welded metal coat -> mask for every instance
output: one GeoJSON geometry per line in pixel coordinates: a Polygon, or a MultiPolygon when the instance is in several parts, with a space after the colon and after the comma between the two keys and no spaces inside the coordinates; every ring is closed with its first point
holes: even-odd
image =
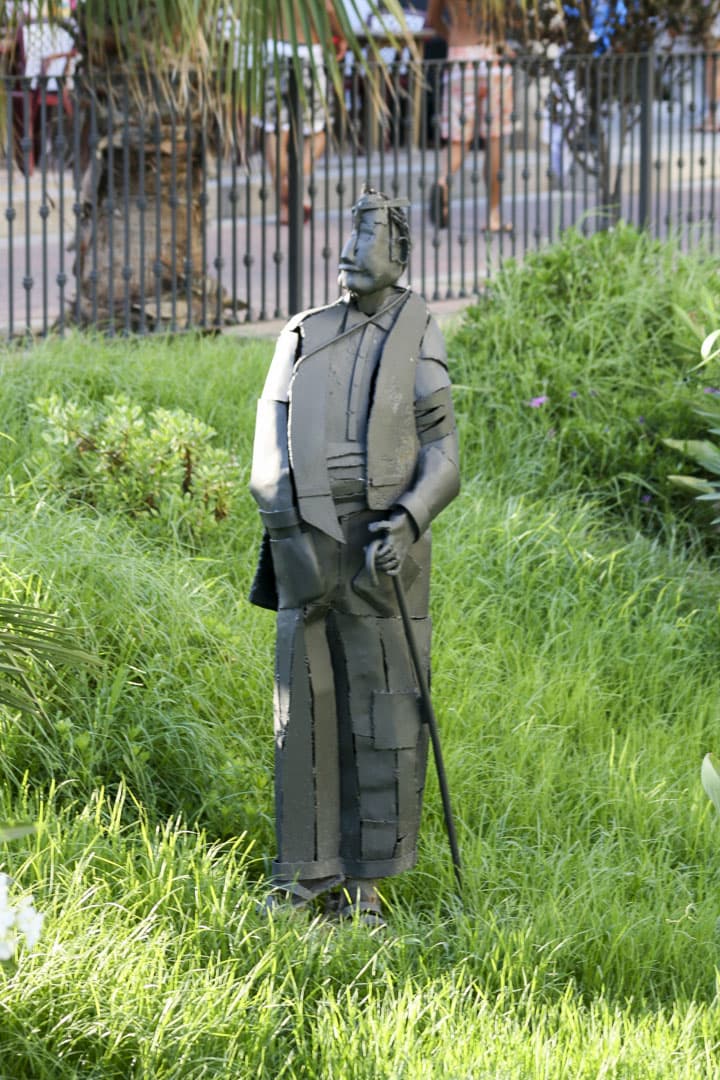
{"type": "Polygon", "coordinates": [[[430,522],[459,491],[457,442],[443,337],[423,300],[407,290],[396,289],[391,303],[372,316],[364,315],[350,299],[294,317],[281,333],[258,407],[251,484],[266,529],[251,601],[278,610],[274,701],[277,858],[273,868],[277,880],[322,878],[330,875],[375,878],[397,873],[415,864],[428,743],[408,651],[390,580],[384,574],[375,588],[364,569],[365,549],[372,536],[367,527],[402,506],[411,517],[418,535],[404,562],[401,577],[425,661],[429,665],[430,522]]]}

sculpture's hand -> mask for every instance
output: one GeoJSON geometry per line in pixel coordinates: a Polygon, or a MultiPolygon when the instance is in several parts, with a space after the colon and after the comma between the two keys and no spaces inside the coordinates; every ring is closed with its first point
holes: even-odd
{"type": "Polygon", "coordinates": [[[398,575],[408,551],[417,538],[414,522],[408,512],[402,508],[393,512],[388,520],[370,523],[369,530],[374,533],[383,533],[382,540],[375,553],[375,562],[377,567],[389,575],[398,575]]]}
{"type": "Polygon", "coordinates": [[[270,546],[275,574],[280,609],[301,607],[321,597],[325,589],[324,575],[312,537],[309,532],[297,526],[270,530],[270,546]]]}

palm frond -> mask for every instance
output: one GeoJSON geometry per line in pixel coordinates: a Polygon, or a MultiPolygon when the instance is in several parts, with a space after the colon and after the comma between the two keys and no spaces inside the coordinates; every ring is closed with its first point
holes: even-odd
{"type": "MultiPolygon", "coordinates": [[[[216,115],[226,109],[232,87],[239,83],[259,91],[267,41],[284,40],[293,43],[315,41],[324,44],[324,59],[330,77],[340,88],[340,65],[333,48],[333,31],[342,36],[362,67],[380,59],[379,45],[374,41],[359,42],[356,30],[370,14],[391,43],[410,42],[401,0],[371,0],[360,8],[355,0],[330,4],[320,0],[204,0],[80,0],[71,23],[64,20],[59,0],[45,0],[45,18],[73,30],[82,59],[82,66],[94,81],[103,81],[113,73],[122,72],[139,98],[147,97],[148,79],[158,83],[161,95],[182,109],[201,99],[216,115]]],[[[527,13],[536,9],[540,0],[467,0],[477,16],[501,39],[507,31],[527,26],[527,13]]]]}
{"type": "Polygon", "coordinates": [[[686,440],[666,438],[662,440],[665,445],[680,452],[690,458],[707,471],[720,476],[720,448],[708,440],[700,440],[690,439],[686,440]]]}
{"type": "Polygon", "coordinates": [[[715,806],[720,812],[720,773],[718,770],[718,761],[714,754],[708,752],[703,759],[701,769],[701,780],[704,790],[715,806]]]}
{"type": "Polygon", "coordinates": [[[34,608],[11,601],[0,601],[0,703],[10,709],[28,712],[42,711],[42,706],[33,685],[33,668],[38,667],[52,677],[56,665],[73,664],[93,664],[96,660],[85,651],[77,648],[68,632],[60,629],[56,619],[34,608]]]}

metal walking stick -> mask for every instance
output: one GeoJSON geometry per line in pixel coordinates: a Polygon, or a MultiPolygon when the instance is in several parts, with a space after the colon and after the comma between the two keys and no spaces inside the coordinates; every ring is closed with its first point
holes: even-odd
{"type": "MultiPolygon", "coordinates": [[[[462,867],[441,747],[437,721],[415,636],[402,585],[397,575],[387,575],[391,577],[406,639],[414,670],[424,716],[424,722],[428,725],[442,801],[446,827],[452,856],[453,867],[459,890],[462,894],[462,867]]],[[[366,566],[370,577],[374,584],[378,582],[375,558],[378,547],[383,541],[377,538],[366,547],[366,566]]]]}

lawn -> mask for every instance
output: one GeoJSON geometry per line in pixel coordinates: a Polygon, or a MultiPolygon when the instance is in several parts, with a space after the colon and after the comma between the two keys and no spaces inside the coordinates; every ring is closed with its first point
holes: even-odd
{"type": "Polygon", "coordinates": [[[0,596],[34,603],[57,617],[96,663],[29,672],[45,707],[39,717],[0,711],[0,821],[36,821],[36,835],[0,845],[0,866],[46,915],[40,943],[0,969],[0,1076],[6,1080],[189,1080],[254,1077],[368,1080],[715,1077],[720,1071],[720,820],[699,784],[701,758],[720,745],[718,541],[702,511],[666,481],[681,462],[660,440],[698,435],[704,423],[691,411],[720,376],[694,367],[703,335],[720,325],[718,265],[698,254],[687,258],[622,228],[591,240],[569,234],[559,247],[497,277],[490,297],[470,310],[448,339],[462,447],[463,491],[433,527],[433,689],[465,868],[464,896],[456,893],[435,777],[429,776],[418,868],[385,885],[391,928],[383,934],[286,915],[268,921],[258,914],[272,856],[272,616],[246,603],[259,537],[258,519],[247,489],[254,410],[273,345],[229,337],[114,341],[78,336],[0,352],[0,450],[2,485],[0,596]],[[141,416],[179,408],[216,430],[211,444],[228,455],[229,507],[221,519],[189,513],[190,496],[135,509],[74,462],[75,444],[50,433],[39,402],[52,396],[79,409],[110,408],[118,395],[141,416]]]}

